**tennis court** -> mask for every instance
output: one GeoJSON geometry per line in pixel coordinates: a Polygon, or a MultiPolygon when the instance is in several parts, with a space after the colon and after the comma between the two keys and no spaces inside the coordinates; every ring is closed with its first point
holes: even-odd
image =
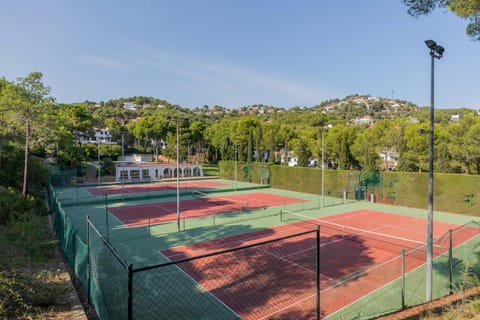
{"type": "MultiPolygon", "coordinates": [[[[95,188],[87,188],[86,191],[93,196],[110,195],[130,194],[137,193],[154,192],[158,192],[170,190],[176,190],[177,186],[176,182],[161,182],[159,183],[133,184],[111,186],[107,187],[95,188]]],[[[230,186],[230,185],[223,183],[212,181],[199,180],[197,181],[183,181],[179,184],[179,188],[183,190],[186,189],[204,189],[230,186]]]]}
{"type": "MultiPolygon", "coordinates": [[[[176,182],[162,181],[159,185],[169,185],[160,192],[150,189],[155,183],[136,189],[137,184],[130,184],[133,192],[119,194],[123,185],[59,187],[50,189],[51,204],[55,213],[54,221],[62,249],[102,319],[137,319],[316,319],[319,311],[324,319],[354,319],[360,314],[378,315],[389,310],[400,310],[402,306],[399,301],[403,266],[406,273],[407,296],[405,306],[424,302],[424,280],[426,219],[424,210],[353,201],[340,197],[325,196],[268,188],[264,185],[218,179],[197,180],[180,181],[179,206],[182,223],[178,226],[177,203],[176,182]],[[95,196],[88,189],[113,191],[95,196]],[[400,251],[405,250],[404,263],[400,251]]],[[[448,294],[448,246],[444,237],[449,230],[472,220],[467,218],[436,212],[433,238],[442,237],[434,245],[435,297],[448,294]]],[[[454,233],[455,280],[460,278],[463,265],[457,262],[480,264],[474,258],[480,259],[480,229],[478,223],[473,223],[454,233]]]]}
{"type": "MultiPolygon", "coordinates": [[[[181,215],[181,219],[189,219],[224,213],[237,212],[241,212],[270,207],[281,206],[303,202],[306,200],[297,198],[260,192],[255,192],[243,194],[236,194],[225,196],[213,196],[197,191],[192,191],[192,199],[181,200],[180,205],[181,215]]],[[[165,201],[156,203],[108,208],[109,212],[124,224],[131,227],[145,226],[151,224],[156,224],[174,221],[177,219],[177,205],[176,201],[165,201]]]]}
{"type": "MultiPolygon", "coordinates": [[[[320,224],[320,282],[322,306],[321,311],[322,316],[328,316],[353,302],[400,277],[402,265],[398,255],[404,248],[409,261],[405,266],[407,273],[425,264],[426,253],[422,241],[424,237],[426,226],[425,220],[411,217],[401,217],[388,213],[369,210],[357,210],[318,219],[314,219],[294,213],[283,213],[283,221],[292,222],[275,228],[163,250],[162,254],[166,255],[170,260],[178,260],[269,240],[315,229],[320,224]],[[352,274],[358,277],[353,281],[344,281],[343,276],[352,274]]],[[[242,318],[247,319],[281,318],[290,319],[292,314],[300,315],[304,318],[315,318],[316,295],[315,290],[315,272],[316,240],[315,233],[311,232],[301,236],[259,247],[188,261],[179,265],[184,271],[242,318]],[[233,280],[246,277],[244,269],[255,275],[255,286],[263,289],[255,293],[255,299],[250,299],[252,283],[233,280]],[[291,279],[280,280],[286,271],[291,275],[291,279]],[[235,274],[235,270],[242,270],[242,274],[235,274]],[[303,301],[300,310],[298,301],[303,301]],[[229,277],[221,276],[228,273],[229,277]],[[217,280],[224,279],[223,283],[217,280]]],[[[457,225],[439,222],[435,226],[434,238],[439,237],[457,225]]],[[[438,245],[434,247],[435,256],[442,255],[448,250],[448,246],[438,245]]],[[[464,235],[461,241],[465,241],[478,234],[478,230],[472,229],[464,235]]]]}

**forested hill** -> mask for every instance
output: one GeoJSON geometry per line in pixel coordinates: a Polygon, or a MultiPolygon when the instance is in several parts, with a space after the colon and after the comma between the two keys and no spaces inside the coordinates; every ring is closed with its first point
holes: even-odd
{"type": "MultiPolygon", "coordinates": [[[[368,118],[373,121],[384,119],[405,118],[412,118],[422,121],[429,117],[429,110],[427,106],[421,107],[408,101],[355,94],[339,99],[326,100],[314,106],[306,107],[297,106],[287,109],[282,107],[259,104],[246,106],[238,108],[230,108],[216,105],[212,106],[205,105],[191,109],[183,108],[178,105],[171,104],[165,100],[151,97],[137,96],[97,102],[86,101],[79,103],[89,107],[92,112],[98,115],[100,122],[109,117],[115,117],[128,121],[140,116],[153,114],[155,110],[165,108],[169,110],[177,110],[183,113],[216,119],[226,116],[254,115],[273,120],[278,120],[290,124],[299,124],[320,125],[325,122],[332,123],[342,123],[361,118],[368,118]]],[[[437,107],[435,121],[440,122],[449,121],[453,115],[475,114],[478,110],[464,108],[446,109],[437,107]]]]}
{"type": "MultiPolygon", "coordinates": [[[[0,104],[3,111],[1,115],[0,147],[15,149],[15,153],[1,152],[1,165],[22,163],[22,155],[29,154],[53,159],[65,167],[85,166],[86,162],[99,158],[115,160],[123,153],[149,153],[161,159],[175,158],[177,129],[178,123],[179,151],[181,160],[215,162],[236,159],[247,162],[260,161],[286,165],[287,158],[295,158],[298,166],[318,165],[323,151],[326,166],[331,169],[353,169],[370,171],[387,170],[422,172],[428,170],[428,139],[425,133],[429,131],[429,106],[420,107],[410,102],[400,100],[359,95],[325,101],[314,106],[285,108],[278,106],[253,105],[236,108],[206,105],[190,109],[156,98],[140,96],[114,99],[104,102],[58,103],[50,95],[50,88],[43,85],[41,73],[33,73],[15,83],[0,79],[0,104]],[[96,133],[107,133],[112,143],[85,143],[85,138],[93,139],[96,133]]],[[[437,109],[435,113],[435,171],[440,172],[480,174],[480,116],[477,109],[437,109]]]]}

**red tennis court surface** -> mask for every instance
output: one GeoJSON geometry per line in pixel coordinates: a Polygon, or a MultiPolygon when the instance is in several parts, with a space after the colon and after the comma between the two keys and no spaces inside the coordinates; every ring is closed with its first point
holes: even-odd
{"type": "MultiPolygon", "coordinates": [[[[176,190],[177,186],[175,181],[171,183],[142,184],[130,185],[116,186],[100,188],[89,188],[85,189],[92,195],[95,196],[99,196],[107,194],[110,195],[117,195],[126,193],[129,194],[135,193],[156,192],[171,190],[176,190]]],[[[180,189],[185,189],[210,188],[230,186],[228,184],[210,181],[187,181],[185,182],[180,182],[180,189]]]]}
{"type": "MultiPolygon", "coordinates": [[[[302,199],[282,196],[261,192],[244,194],[236,194],[218,197],[211,197],[182,200],[180,204],[181,219],[190,219],[205,216],[263,208],[298,203],[305,201],[302,199]]],[[[135,227],[168,222],[177,220],[176,201],[170,201],[151,204],[147,204],[119,207],[113,207],[109,208],[109,212],[119,219],[123,223],[129,227],[135,227]]]]}
{"type": "MultiPolygon", "coordinates": [[[[172,261],[256,243],[298,233],[315,227],[313,223],[320,223],[320,254],[321,312],[322,316],[329,315],[394,280],[401,277],[401,262],[400,247],[406,248],[405,263],[405,271],[409,272],[424,264],[426,256],[424,248],[408,251],[426,238],[426,221],[421,219],[367,210],[359,210],[305,222],[285,225],[274,228],[165,250],[161,252],[172,261]],[[341,228],[333,228],[333,223],[369,231],[345,237],[341,228]]],[[[293,238],[269,244],[183,262],[178,265],[194,279],[244,319],[291,319],[295,318],[314,319],[316,314],[316,278],[315,274],[316,234],[310,233],[299,238],[293,238]]],[[[479,234],[478,228],[464,228],[458,237],[454,237],[454,247],[479,234]]],[[[435,221],[434,230],[434,239],[459,226],[435,221]]],[[[435,245],[434,256],[446,253],[448,246],[435,245]]]]}

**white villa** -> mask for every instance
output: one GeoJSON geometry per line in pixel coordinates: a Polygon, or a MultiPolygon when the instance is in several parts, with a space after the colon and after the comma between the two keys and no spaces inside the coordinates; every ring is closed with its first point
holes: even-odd
{"type": "Polygon", "coordinates": [[[88,132],[84,133],[81,134],[80,138],[80,142],[82,143],[103,144],[115,144],[117,143],[112,141],[112,135],[109,130],[108,127],[107,128],[103,128],[99,129],[95,128],[95,135],[94,137],[90,136],[88,132]]]}
{"type": "MultiPolygon", "coordinates": [[[[170,164],[148,163],[140,163],[126,162],[116,164],[116,181],[132,181],[155,180],[160,180],[166,178],[172,178],[177,177],[177,165],[174,163],[170,164]]],[[[179,164],[179,177],[199,177],[203,176],[203,169],[201,164],[179,164]]]]}

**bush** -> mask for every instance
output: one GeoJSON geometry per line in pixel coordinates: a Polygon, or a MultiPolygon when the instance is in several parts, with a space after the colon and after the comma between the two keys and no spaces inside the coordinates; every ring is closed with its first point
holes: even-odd
{"type": "Polygon", "coordinates": [[[22,316],[32,311],[33,307],[26,302],[24,297],[27,293],[30,294],[32,289],[27,284],[24,276],[19,275],[11,271],[0,271],[0,316],[3,318],[9,318],[13,316],[22,316]]]}
{"type": "Polygon", "coordinates": [[[41,217],[37,215],[33,214],[31,215],[26,215],[10,224],[7,236],[8,240],[12,243],[25,259],[27,259],[29,264],[38,264],[47,261],[53,255],[57,242],[52,237],[47,226],[47,222],[45,217],[41,217]]]}
{"type": "Polygon", "coordinates": [[[5,225],[13,222],[17,220],[28,216],[32,216],[32,214],[45,215],[47,211],[42,200],[31,197],[24,197],[16,192],[11,188],[7,188],[0,186],[0,224],[5,225]]]}
{"type": "Polygon", "coordinates": [[[25,318],[29,315],[40,312],[42,308],[56,305],[61,303],[65,294],[67,293],[68,287],[65,280],[60,279],[58,274],[46,271],[41,271],[31,276],[24,273],[17,273],[11,270],[9,271],[0,271],[0,318],[25,318]]]}

